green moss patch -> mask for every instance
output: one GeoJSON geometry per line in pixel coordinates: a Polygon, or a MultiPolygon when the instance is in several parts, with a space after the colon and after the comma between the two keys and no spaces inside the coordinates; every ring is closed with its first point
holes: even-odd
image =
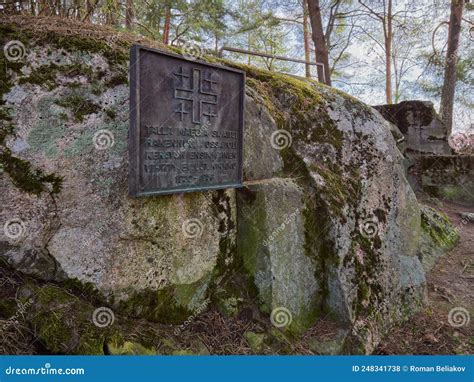
{"type": "Polygon", "coordinates": [[[90,114],[97,113],[101,110],[101,106],[96,104],[87,98],[82,94],[78,92],[71,92],[71,93],[62,98],[58,99],[56,103],[61,106],[70,109],[72,112],[76,121],[78,122],[82,122],[85,116],[90,114]]]}
{"type": "Polygon", "coordinates": [[[442,247],[452,247],[459,240],[459,234],[453,226],[445,214],[430,207],[426,206],[422,206],[421,211],[421,224],[422,230],[430,236],[435,243],[442,247]]]}
{"type": "Polygon", "coordinates": [[[187,298],[183,295],[192,296],[198,285],[191,285],[180,288],[174,286],[158,290],[147,290],[133,293],[130,298],[119,303],[119,310],[128,316],[137,317],[142,317],[150,321],[171,324],[179,324],[186,320],[193,312],[189,309],[185,303],[190,301],[190,298],[187,298]]]}
{"type": "Polygon", "coordinates": [[[47,191],[56,194],[61,191],[63,179],[55,174],[47,173],[40,169],[36,169],[28,162],[20,158],[13,156],[11,150],[3,144],[7,135],[12,134],[13,128],[10,124],[8,126],[0,127],[0,168],[9,175],[14,185],[20,189],[31,194],[40,195],[42,192],[47,191]]]}
{"type": "Polygon", "coordinates": [[[3,169],[11,178],[15,186],[24,191],[32,194],[39,195],[44,191],[48,191],[54,194],[60,193],[62,186],[62,177],[52,174],[45,173],[40,169],[34,169],[30,163],[17,157],[12,156],[10,150],[1,147],[0,158],[0,163],[3,169]],[[48,183],[51,187],[47,187],[48,183]]]}
{"type": "MultiPolygon", "coordinates": [[[[73,78],[80,76],[86,76],[90,82],[102,77],[104,73],[95,71],[91,67],[81,64],[59,65],[51,62],[50,64],[37,67],[28,75],[20,77],[18,81],[19,84],[33,84],[44,87],[51,91],[58,85],[57,78],[58,75],[62,75],[66,77],[73,78]]],[[[68,86],[73,87],[79,83],[72,83],[68,86]]]]}
{"type": "Polygon", "coordinates": [[[105,354],[103,349],[105,338],[113,335],[113,329],[109,328],[100,328],[94,325],[92,318],[94,310],[93,307],[79,300],[74,296],[59,288],[54,286],[46,286],[36,290],[35,310],[30,319],[36,331],[36,335],[46,348],[53,353],[62,354],[105,354]]]}

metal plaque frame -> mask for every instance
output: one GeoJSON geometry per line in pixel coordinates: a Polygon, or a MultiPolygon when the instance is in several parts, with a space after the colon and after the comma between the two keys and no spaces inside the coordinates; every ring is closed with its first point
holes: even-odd
{"type": "MultiPolygon", "coordinates": [[[[129,163],[129,196],[138,197],[160,195],[241,187],[243,186],[243,152],[245,93],[245,72],[240,70],[197,60],[186,59],[179,55],[139,45],[133,45],[130,51],[130,127],[128,141],[129,163]],[[141,56],[143,52],[158,55],[165,60],[169,59],[182,61],[183,65],[191,65],[201,68],[209,68],[222,74],[230,73],[240,76],[238,80],[239,93],[235,102],[239,103],[238,107],[237,146],[237,166],[236,175],[232,180],[221,183],[201,183],[197,185],[164,187],[150,187],[144,183],[142,174],[143,166],[142,154],[143,150],[141,132],[141,107],[142,95],[140,90],[142,81],[148,81],[142,77],[142,67],[141,56]]],[[[152,94],[158,100],[161,94],[152,94]]],[[[209,122],[212,118],[212,114],[207,114],[209,122]]],[[[184,114],[181,113],[181,121],[184,114]]],[[[200,76],[199,81],[203,81],[200,76]]],[[[192,113],[194,119],[194,109],[192,113]]]]}

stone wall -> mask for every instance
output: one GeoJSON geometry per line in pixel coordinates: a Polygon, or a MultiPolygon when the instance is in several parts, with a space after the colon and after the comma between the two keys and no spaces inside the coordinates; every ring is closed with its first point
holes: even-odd
{"type": "Polygon", "coordinates": [[[444,156],[424,155],[413,158],[413,164],[408,171],[408,175],[415,187],[429,195],[436,198],[470,204],[474,204],[474,156],[448,155],[444,156]]]}
{"type": "Polygon", "coordinates": [[[409,153],[424,153],[440,155],[446,155],[453,154],[447,140],[448,136],[447,131],[436,112],[432,102],[414,100],[412,101],[404,101],[397,104],[387,105],[378,105],[373,107],[380,112],[385,119],[397,126],[405,138],[404,144],[409,153]]]}
{"type": "Polygon", "coordinates": [[[449,137],[431,102],[421,101],[405,101],[398,104],[373,106],[384,118],[396,126],[403,135],[404,139],[399,139],[399,146],[403,151],[406,158],[405,163],[407,170],[407,177],[415,191],[424,192],[432,197],[465,203],[474,203],[474,176],[473,169],[474,157],[472,153],[474,148],[472,141],[474,136],[471,132],[463,133],[456,133],[449,137]],[[451,144],[463,153],[457,155],[448,142],[451,138],[451,144]]]}

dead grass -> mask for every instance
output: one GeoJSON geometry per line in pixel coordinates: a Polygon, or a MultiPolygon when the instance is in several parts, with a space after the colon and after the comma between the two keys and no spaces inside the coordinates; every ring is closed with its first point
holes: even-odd
{"type": "MultiPolygon", "coordinates": [[[[33,332],[25,321],[23,316],[15,310],[12,315],[5,316],[0,310],[0,354],[24,355],[27,354],[37,354],[38,350],[38,345],[35,340],[33,332]]],[[[18,290],[23,284],[23,279],[20,274],[4,268],[0,267],[0,302],[5,308],[8,304],[14,307],[18,305],[17,294],[18,290]]]]}
{"type": "Polygon", "coordinates": [[[122,49],[126,46],[130,46],[133,44],[142,44],[150,47],[169,50],[165,45],[157,41],[128,32],[117,30],[110,27],[82,22],[76,20],[47,16],[7,15],[0,15],[0,24],[11,25],[18,27],[18,29],[31,35],[36,39],[41,39],[49,37],[53,34],[60,36],[74,36],[97,41],[99,43],[105,43],[114,49],[122,49]]]}

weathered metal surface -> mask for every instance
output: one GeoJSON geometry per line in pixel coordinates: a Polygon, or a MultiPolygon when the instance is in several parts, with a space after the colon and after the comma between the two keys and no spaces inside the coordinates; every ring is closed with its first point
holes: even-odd
{"type": "MultiPolygon", "coordinates": [[[[260,52],[225,46],[224,46],[219,49],[218,54],[219,57],[223,57],[223,51],[229,51],[231,52],[257,56],[267,58],[304,64],[314,66],[319,66],[322,70],[324,83],[326,78],[324,65],[322,63],[287,57],[278,55],[270,54],[264,52],[260,52]]],[[[293,75],[288,73],[284,73],[288,75],[293,75]]],[[[299,77],[298,75],[294,77],[299,77]]]]}
{"type": "Polygon", "coordinates": [[[243,118],[245,73],[238,70],[186,59],[180,56],[135,45],[131,49],[130,70],[130,81],[129,192],[131,196],[143,196],[235,187],[242,186],[243,118]]]}

